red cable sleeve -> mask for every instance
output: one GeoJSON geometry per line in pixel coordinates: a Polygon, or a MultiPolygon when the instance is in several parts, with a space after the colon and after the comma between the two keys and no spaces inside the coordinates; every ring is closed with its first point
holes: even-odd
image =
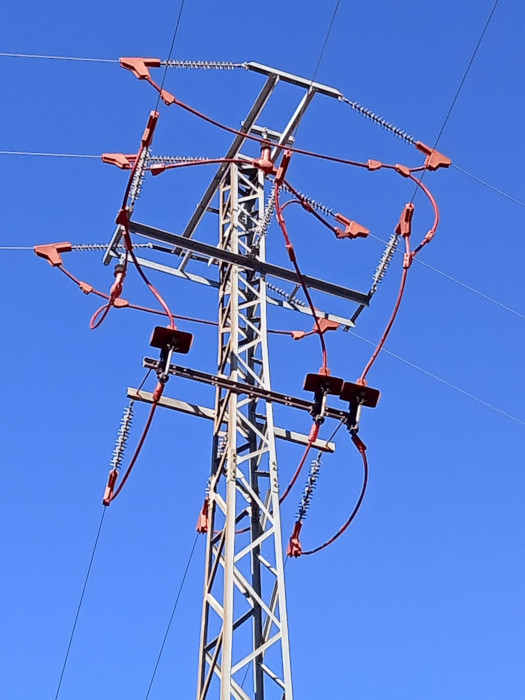
{"type": "Polygon", "coordinates": [[[363,467],[363,482],[359,497],[354,508],[349,517],[343,525],[332,537],[322,544],[310,550],[302,552],[302,555],[312,555],[326,548],[338,539],[348,528],[355,518],[360,509],[365,496],[368,482],[369,470],[365,449],[358,449],[362,457],[363,467]]]}

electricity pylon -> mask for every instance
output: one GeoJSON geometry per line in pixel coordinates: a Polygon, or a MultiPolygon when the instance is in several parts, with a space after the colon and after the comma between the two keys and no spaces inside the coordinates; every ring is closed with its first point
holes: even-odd
{"type": "MultiPolygon", "coordinates": [[[[271,390],[267,333],[267,304],[311,315],[310,309],[296,298],[300,280],[293,271],[266,262],[266,231],[273,206],[271,196],[266,199],[264,172],[254,166],[225,162],[219,167],[183,233],[178,235],[131,220],[128,230],[152,241],[159,249],[168,244],[171,262],[176,252],[181,262],[175,267],[138,257],[141,265],[217,289],[219,314],[217,374],[171,364],[168,373],[217,387],[214,409],[163,396],[158,405],[213,420],[212,464],[205,504],[198,527],[207,534],[198,676],[197,700],[289,700],[293,699],[279,501],[279,483],[275,441],[281,439],[307,445],[309,436],[274,426],[273,407],[274,402],[311,413],[315,404],[303,398],[296,398],[271,390]],[[219,215],[219,239],[217,247],[193,238],[203,217],[209,211],[219,215]],[[268,276],[293,284],[287,293],[267,281],[268,276]],[[218,196],[218,208],[211,207],[218,196]]],[[[341,100],[340,91],[256,63],[246,67],[266,76],[266,82],[242,125],[242,132],[255,134],[272,143],[271,158],[275,161],[289,140],[308,106],[317,92],[341,100]],[[302,99],[282,132],[274,132],[256,124],[278,82],[287,82],[303,89],[302,99]]],[[[371,295],[308,276],[308,287],[358,304],[357,311],[368,305],[371,295]]],[[[230,161],[238,157],[246,139],[238,134],[224,157],[230,161]]],[[[354,325],[353,320],[319,310],[317,316],[338,322],[348,329],[354,325]]],[[[121,233],[118,228],[105,255],[105,264],[118,256],[117,246],[121,233]]],[[[128,397],[151,403],[152,394],[129,388],[128,397]]],[[[326,417],[344,420],[347,415],[344,411],[326,407],[326,417]]],[[[333,452],[334,445],[317,439],[313,447],[333,452]]],[[[145,367],[158,368],[156,360],[145,358],[145,367]]],[[[379,270],[374,279],[375,285],[384,270],[379,270]]]]}

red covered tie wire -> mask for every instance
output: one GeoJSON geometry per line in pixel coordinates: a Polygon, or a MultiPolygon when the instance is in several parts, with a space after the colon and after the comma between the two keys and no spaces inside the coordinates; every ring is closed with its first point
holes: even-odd
{"type": "Polygon", "coordinates": [[[311,311],[320,340],[322,355],[322,370],[328,370],[328,363],[326,343],[324,337],[319,321],[316,308],[313,303],[309,290],[297,261],[292,243],[291,243],[280,203],[280,196],[279,198],[280,186],[276,180],[275,191],[275,202],[277,219],[283,234],[287,251],[291,262],[294,267],[300,283],[311,311]]]}

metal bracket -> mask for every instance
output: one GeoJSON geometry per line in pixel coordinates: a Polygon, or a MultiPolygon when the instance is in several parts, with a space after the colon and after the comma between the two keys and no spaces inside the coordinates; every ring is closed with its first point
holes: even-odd
{"type": "MultiPolygon", "coordinates": [[[[258,386],[236,381],[226,377],[176,365],[170,364],[168,368],[168,374],[196,381],[225,389],[237,394],[243,394],[253,398],[260,399],[298,409],[311,413],[315,406],[314,402],[271,390],[264,389],[258,386]]],[[[346,422],[349,417],[349,412],[327,406],[325,412],[326,417],[346,422]]],[[[159,361],[152,358],[144,358],[143,365],[147,369],[156,370],[159,365],[159,361]]]]}

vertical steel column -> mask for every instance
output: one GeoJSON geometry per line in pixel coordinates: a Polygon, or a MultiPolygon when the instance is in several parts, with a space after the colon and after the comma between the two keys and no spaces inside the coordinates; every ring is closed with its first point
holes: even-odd
{"type": "MultiPolygon", "coordinates": [[[[212,471],[209,490],[209,510],[197,699],[244,700],[292,700],[292,693],[279,502],[278,479],[272,405],[261,399],[253,399],[218,388],[216,398],[212,471]]],[[[220,265],[218,374],[269,389],[270,385],[266,314],[266,283],[258,273],[224,263],[220,265]]],[[[231,166],[220,188],[220,248],[265,260],[265,238],[258,229],[264,218],[264,176],[258,169],[248,166],[231,166]]]]}

